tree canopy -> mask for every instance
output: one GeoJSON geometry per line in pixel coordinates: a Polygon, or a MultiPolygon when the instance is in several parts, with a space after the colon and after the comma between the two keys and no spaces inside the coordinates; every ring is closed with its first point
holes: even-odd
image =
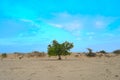
{"type": "Polygon", "coordinates": [[[97,55],[91,51],[93,50],[89,48],[86,49],[89,51],[88,54],[85,54],[90,57],[95,57],[97,55]]]}
{"type": "Polygon", "coordinates": [[[113,51],[114,54],[120,54],[120,49],[113,51]]]}
{"type": "Polygon", "coordinates": [[[64,42],[60,44],[61,43],[59,43],[55,40],[53,40],[52,44],[49,44],[48,47],[48,55],[51,56],[58,56],[58,59],[61,60],[61,55],[67,56],[65,55],[70,55],[70,49],[73,48],[73,43],[71,43],[67,41],[64,42]]]}

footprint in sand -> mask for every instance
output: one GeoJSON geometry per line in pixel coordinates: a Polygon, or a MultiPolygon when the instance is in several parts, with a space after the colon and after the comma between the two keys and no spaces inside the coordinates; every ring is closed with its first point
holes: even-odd
{"type": "Polygon", "coordinates": [[[32,80],[30,79],[32,78],[28,79],[26,80],[32,80]]]}
{"type": "Polygon", "coordinates": [[[65,77],[59,76],[55,76],[59,79],[57,80],[65,80],[63,78],[65,77]]]}
{"type": "Polygon", "coordinates": [[[106,69],[106,72],[109,74],[111,74],[111,71],[108,69],[106,69]]]}
{"type": "Polygon", "coordinates": [[[31,73],[30,76],[32,76],[36,74],[37,73],[31,73]]]}

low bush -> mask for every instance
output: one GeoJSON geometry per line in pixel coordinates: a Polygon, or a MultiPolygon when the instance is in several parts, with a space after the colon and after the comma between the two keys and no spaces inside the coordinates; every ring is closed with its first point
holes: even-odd
{"type": "Polygon", "coordinates": [[[2,58],[6,58],[7,56],[7,54],[6,53],[2,53],[1,56],[2,58]]]}
{"type": "Polygon", "coordinates": [[[99,51],[99,53],[107,54],[107,52],[103,50],[99,51]]]}
{"type": "Polygon", "coordinates": [[[86,49],[90,52],[87,54],[86,55],[86,56],[91,57],[95,57],[96,55],[96,53],[94,53],[93,54],[92,49],[88,48],[86,49]]]}
{"type": "Polygon", "coordinates": [[[96,55],[96,53],[89,53],[87,54],[86,55],[86,56],[91,57],[95,57],[96,55]]]}
{"type": "Polygon", "coordinates": [[[115,54],[120,54],[120,50],[116,50],[112,52],[115,54]]]}

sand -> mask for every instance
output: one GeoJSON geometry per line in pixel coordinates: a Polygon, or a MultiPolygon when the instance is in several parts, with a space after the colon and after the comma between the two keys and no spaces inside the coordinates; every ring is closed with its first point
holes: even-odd
{"type": "Polygon", "coordinates": [[[30,59],[24,58],[20,60],[18,59],[4,59],[1,61],[0,62],[0,80],[120,80],[120,56],[115,56],[117,57],[109,57],[111,58],[103,57],[100,58],[96,57],[92,58],[82,57],[72,57],[65,59],[64,59],[60,61],[55,58],[53,58],[55,59],[46,57],[44,58],[28,58],[30,59]]]}

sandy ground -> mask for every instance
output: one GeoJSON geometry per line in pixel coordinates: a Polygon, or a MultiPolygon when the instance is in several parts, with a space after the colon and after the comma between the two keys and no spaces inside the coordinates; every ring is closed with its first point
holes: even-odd
{"type": "Polygon", "coordinates": [[[0,80],[120,80],[120,56],[115,56],[117,57],[105,58],[106,57],[98,58],[99,57],[93,58],[88,58],[84,57],[72,58],[64,59],[60,61],[52,58],[44,58],[26,59],[20,59],[22,60],[16,59],[5,59],[1,61],[0,62],[0,80]]]}

